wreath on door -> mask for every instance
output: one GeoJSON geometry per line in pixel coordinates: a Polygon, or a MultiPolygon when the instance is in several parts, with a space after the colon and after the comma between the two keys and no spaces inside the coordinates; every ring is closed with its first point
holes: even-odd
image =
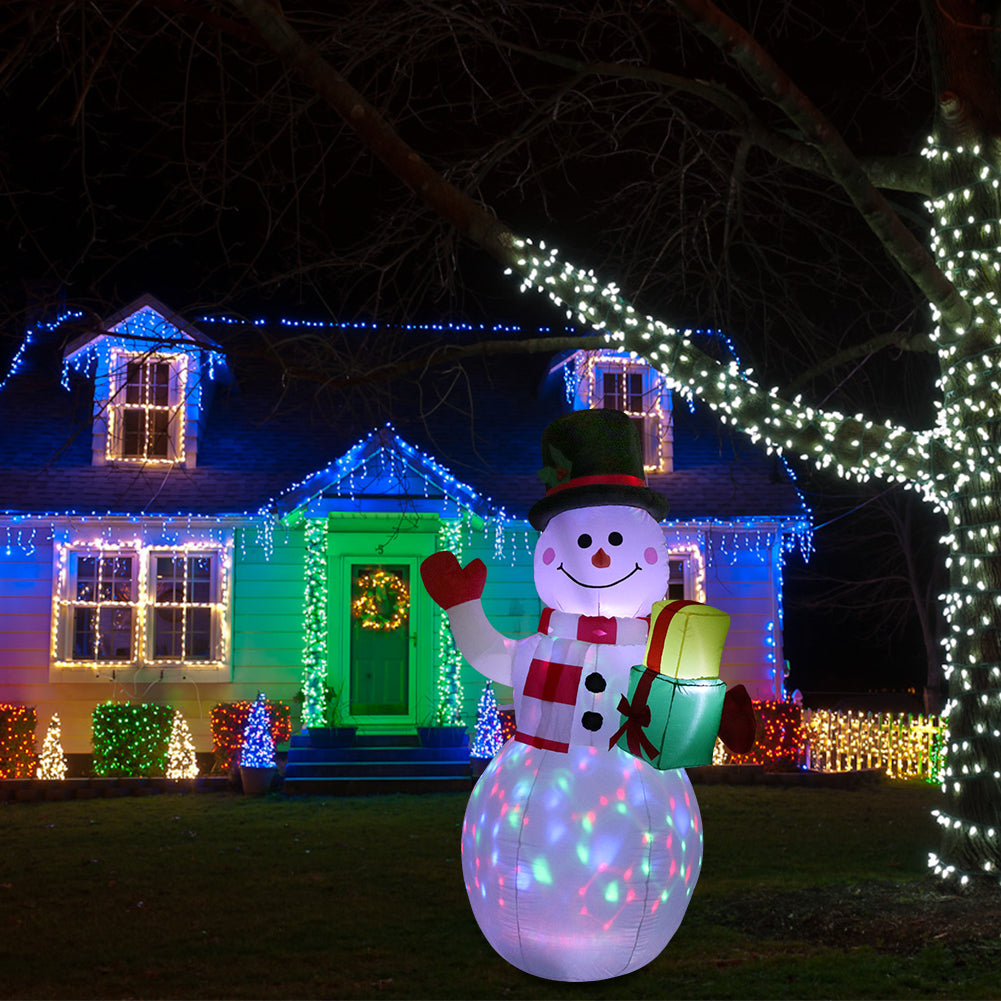
{"type": "Polygon", "coordinates": [[[397,629],[407,620],[409,605],[409,590],[406,584],[396,573],[380,569],[359,576],[356,583],[356,596],[352,603],[352,616],[365,629],[389,632],[397,629]]]}

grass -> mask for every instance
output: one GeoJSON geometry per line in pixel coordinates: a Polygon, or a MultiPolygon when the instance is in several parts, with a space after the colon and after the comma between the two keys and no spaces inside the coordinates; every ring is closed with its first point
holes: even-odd
{"type": "Polygon", "coordinates": [[[471,916],[461,878],[458,841],[465,803],[464,794],[362,798],[248,798],[226,793],[0,805],[0,997],[21,998],[997,998],[1001,957],[997,927],[957,940],[935,938],[935,926],[911,944],[886,940],[886,906],[867,903],[869,887],[905,913],[928,898],[925,855],[936,842],[936,826],[928,814],[940,795],[932,786],[903,783],[853,791],[799,788],[698,786],[706,838],[703,872],[682,927],[656,961],[627,977],[591,984],[561,984],[533,978],[506,964],[485,942],[471,916]],[[866,922],[879,918],[882,932],[868,935],[866,922]]]}

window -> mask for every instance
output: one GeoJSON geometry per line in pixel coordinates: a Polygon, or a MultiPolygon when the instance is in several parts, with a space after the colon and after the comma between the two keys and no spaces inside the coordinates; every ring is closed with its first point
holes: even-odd
{"type": "Polygon", "coordinates": [[[671,601],[688,598],[690,589],[687,585],[687,560],[682,557],[677,557],[672,554],[669,559],[669,577],[666,598],[671,601]]]}
{"type": "Polygon", "coordinates": [[[57,547],[57,582],[53,660],[55,666],[123,669],[130,667],[223,667],[228,657],[227,607],[229,580],[229,550],[199,545],[174,550],[138,545],[104,549],[57,547]]]}
{"type": "Polygon", "coordinates": [[[72,619],[72,644],[70,656],[72,660],[128,662],[132,660],[135,641],[137,594],[135,557],[131,555],[106,555],[81,554],[76,556],[73,590],[75,597],[70,603],[72,619]]]}
{"type": "Polygon", "coordinates": [[[643,451],[644,468],[648,472],[670,472],[673,464],[671,393],[663,387],[663,381],[650,365],[629,356],[610,351],[591,352],[578,352],[565,370],[565,377],[575,384],[575,406],[579,408],[602,408],[619,410],[627,414],[637,426],[643,451]]]}
{"type": "Polygon", "coordinates": [[[108,405],[107,459],[146,462],[175,463],[184,460],[184,390],[187,368],[186,355],[138,354],[114,350],[111,355],[111,394],[108,405]]]}
{"type": "Polygon", "coordinates": [[[153,557],[155,576],[152,592],[152,626],[150,630],[152,659],[156,661],[207,661],[212,659],[214,585],[213,556],[203,553],[196,555],[157,555],[153,557]]]}

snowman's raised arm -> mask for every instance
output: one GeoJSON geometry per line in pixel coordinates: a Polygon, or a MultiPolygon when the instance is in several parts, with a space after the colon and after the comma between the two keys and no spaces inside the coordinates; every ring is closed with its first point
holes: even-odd
{"type": "Polygon", "coordinates": [[[451,551],[438,551],[423,561],[420,570],[424,585],[430,596],[446,612],[456,645],[467,661],[478,671],[498,684],[511,685],[513,659],[517,641],[505,637],[490,624],[483,609],[481,599],[486,579],[486,566],[477,558],[462,568],[451,551]]]}

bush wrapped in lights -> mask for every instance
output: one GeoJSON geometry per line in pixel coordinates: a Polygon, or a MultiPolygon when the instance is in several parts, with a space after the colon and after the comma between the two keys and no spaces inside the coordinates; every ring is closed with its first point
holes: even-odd
{"type": "Polygon", "coordinates": [[[9,779],[34,777],[37,763],[34,745],[37,714],[34,707],[24,705],[0,703],[0,778],[9,779]]]}
{"type": "Polygon", "coordinates": [[[92,714],[94,772],[99,776],[163,776],[166,771],[169,742],[174,711],[171,707],[152,704],[130,704],[107,702],[96,706],[92,714]]]}
{"type": "MultiPolygon", "coordinates": [[[[210,723],[214,744],[215,760],[214,771],[227,773],[239,763],[239,754],[243,745],[244,733],[253,703],[245,700],[231,703],[219,703],[210,711],[210,723]]],[[[288,704],[278,701],[265,700],[270,722],[271,736],[276,746],[289,742],[291,734],[291,712],[288,704]]]]}
{"type": "MultiPolygon", "coordinates": [[[[768,768],[777,770],[800,767],[804,760],[806,737],[802,708],[798,703],[766,700],[752,700],[756,723],[756,734],[754,746],[747,754],[726,753],[723,760],[728,764],[760,764],[768,768]]],[[[714,763],[722,763],[714,756],[714,763]]]]}

